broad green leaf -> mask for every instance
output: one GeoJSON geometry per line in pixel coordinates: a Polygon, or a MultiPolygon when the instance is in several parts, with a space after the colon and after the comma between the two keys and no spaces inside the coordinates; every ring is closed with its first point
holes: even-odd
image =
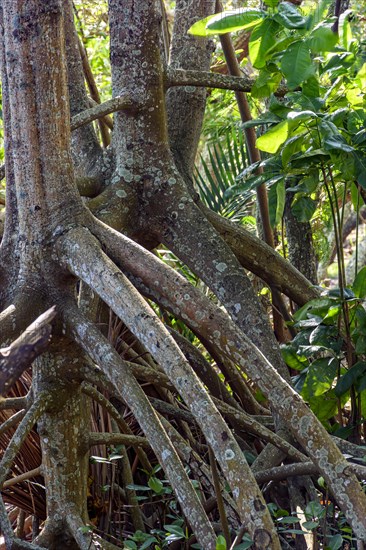
{"type": "Polygon", "coordinates": [[[319,522],[317,521],[307,521],[303,523],[302,526],[304,528],[311,531],[319,526],[319,522]]]}
{"type": "Polygon", "coordinates": [[[365,90],[366,88],[366,63],[364,63],[361,68],[358,72],[356,76],[356,79],[360,81],[359,82],[358,84],[361,89],[365,90]]]}
{"type": "Polygon", "coordinates": [[[362,197],[359,189],[357,185],[353,182],[352,183],[350,189],[351,197],[351,201],[354,209],[358,212],[359,208],[360,208],[364,205],[364,201],[362,197]]]}
{"type": "Polygon", "coordinates": [[[338,35],[332,29],[330,25],[322,23],[316,28],[312,32],[308,40],[308,43],[312,52],[316,53],[333,51],[335,46],[338,41],[338,35]]]}
{"type": "Polygon", "coordinates": [[[271,73],[265,69],[262,69],[259,74],[254,84],[251,89],[251,93],[252,97],[259,98],[269,97],[278,87],[281,81],[281,72],[271,73]]]}
{"type": "Polygon", "coordinates": [[[276,186],[277,200],[275,219],[275,223],[276,225],[280,223],[282,219],[285,205],[285,182],[284,178],[280,180],[279,180],[276,186]]]}
{"type": "Polygon", "coordinates": [[[270,112],[266,112],[258,118],[247,121],[242,124],[242,128],[248,128],[263,125],[265,125],[269,123],[275,123],[280,122],[280,119],[277,115],[270,112]]]}
{"type": "Polygon", "coordinates": [[[200,36],[206,36],[218,34],[222,34],[239,30],[252,28],[259,24],[266,14],[263,11],[259,10],[243,8],[231,10],[212,15],[193,24],[188,31],[189,34],[200,36]]]}
{"type": "Polygon", "coordinates": [[[257,148],[263,151],[273,154],[277,152],[280,147],[287,139],[289,135],[289,121],[286,120],[281,122],[275,126],[271,128],[264,134],[258,138],[256,142],[257,148]]]}
{"type": "Polygon", "coordinates": [[[164,487],[162,482],[156,477],[152,475],[148,481],[148,484],[152,491],[156,493],[157,494],[161,494],[159,493],[163,492],[164,487]]]}
{"type": "Polygon", "coordinates": [[[310,167],[314,167],[316,165],[327,162],[330,158],[328,153],[321,149],[317,149],[300,155],[291,159],[291,166],[298,169],[301,168],[306,168],[310,169],[310,167]]]}
{"type": "Polygon", "coordinates": [[[362,334],[357,338],[355,348],[355,353],[359,355],[361,354],[365,354],[366,352],[366,336],[362,334]]]}
{"type": "Polygon", "coordinates": [[[345,50],[349,50],[349,47],[353,37],[351,27],[349,20],[350,14],[351,16],[352,10],[348,9],[341,14],[339,20],[339,27],[340,41],[342,45],[345,50]]]}
{"type": "Polygon", "coordinates": [[[355,161],[356,174],[358,183],[364,188],[366,188],[366,155],[359,151],[354,151],[353,154],[355,161]]]}
{"type": "Polygon", "coordinates": [[[338,398],[334,395],[332,390],[331,390],[325,394],[309,399],[309,404],[311,409],[320,421],[324,422],[335,415],[338,409],[338,398]]]}
{"type": "Polygon", "coordinates": [[[334,390],[336,396],[341,396],[347,392],[353,384],[355,384],[360,377],[365,373],[366,369],[366,361],[360,361],[354,365],[343,375],[339,379],[334,390]]]}
{"type": "Polygon", "coordinates": [[[315,75],[311,75],[302,85],[302,91],[304,95],[311,97],[319,97],[320,95],[320,88],[318,79],[315,75]]]}
{"type": "Polygon", "coordinates": [[[353,284],[352,288],[354,293],[357,298],[363,299],[366,295],[366,266],[361,269],[358,272],[353,284]]]}
{"type": "Polygon", "coordinates": [[[293,43],[284,54],[281,61],[281,69],[287,80],[287,84],[290,89],[295,88],[310,77],[313,73],[314,69],[310,55],[310,51],[308,46],[304,41],[300,40],[293,43]]]}
{"type": "Polygon", "coordinates": [[[279,0],[264,0],[264,5],[265,3],[268,7],[273,8],[277,6],[279,2],[279,0]]]}
{"type": "Polygon", "coordinates": [[[277,22],[286,28],[291,29],[302,28],[306,28],[307,21],[301,14],[297,8],[292,4],[288,2],[280,2],[278,9],[278,13],[273,17],[277,22]]]}
{"type": "Polygon", "coordinates": [[[298,354],[293,348],[290,344],[281,347],[282,356],[287,365],[291,368],[295,370],[302,371],[308,364],[307,360],[298,354]]]}
{"type": "Polygon", "coordinates": [[[343,545],[343,539],[341,535],[340,534],[336,534],[336,535],[330,537],[327,541],[327,545],[326,545],[329,550],[339,550],[343,545]]]}
{"type": "Polygon", "coordinates": [[[265,66],[268,51],[275,43],[276,34],[280,27],[278,23],[268,16],[258,25],[252,31],[249,42],[249,55],[252,65],[256,68],[261,68],[265,66]]]}
{"type": "Polygon", "coordinates": [[[353,152],[354,148],[348,144],[341,134],[335,134],[333,135],[325,138],[323,142],[323,147],[325,151],[338,150],[348,153],[353,152]]]}
{"type": "Polygon", "coordinates": [[[307,29],[311,30],[313,28],[318,25],[321,20],[325,18],[328,12],[330,5],[333,5],[334,0],[321,0],[320,2],[316,2],[314,9],[310,15],[307,19],[307,29]]]}
{"type": "Polygon", "coordinates": [[[169,533],[176,536],[177,537],[181,538],[185,538],[185,534],[183,529],[179,526],[174,524],[166,524],[165,526],[164,524],[164,529],[169,533]]]}
{"type": "Polygon", "coordinates": [[[304,142],[304,131],[303,133],[293,136],[287,140],[285,144],[282,149],[281,154],[282,163],[283,167],[286,167],[289,161],[293,155],[302,151],[304,142]]]}
{"type": "Polygon", "coordinates": [[[312,218],[316,210],[317,206],[317,202],[307,196],[302,196],[296,197],[296,195],[292,203],[291,208],[293,214],[299,222],[309,222],[312,218]]]}
{"type": "Polygon", "coordinates": [[[226,540],[225,539],[223,535],[219,535],[216,540],[216,550],[227,550],[226,540]]]}
{"type": "Polygon", "coordinates": [[[322,358],[316,360],[309,366],[306,378],[302,391],[303,397],[307,400],[313,397],[322,395],[332,387],[333,382],[337,375],[339,364],[335,358],[322,358]]]}
{"type": "Polygon", "coordinates": [[[152,544],[158,542],[156,538],[157,537],[149,536],[139,548],[139,550],[146,550],[151,547],[152,544]]]}

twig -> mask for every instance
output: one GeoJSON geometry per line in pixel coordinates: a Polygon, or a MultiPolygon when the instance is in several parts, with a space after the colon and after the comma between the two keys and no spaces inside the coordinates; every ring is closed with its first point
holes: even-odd
{"type": "Polygon", "coordinates": [[[3,485],[3,489],[6,489],[12,486],[32,478],[42,475],[42,470],[41,466],[40,466],[36,468],[28,471],[5,481],[3,485]]]}
{"type": "Polygon", "coordinates": [[[25,416],[26,412],[25,410],[20,410],[5,421],[1,424],[0,429],[0,435],[4,434],[7,431],[15,425],[25,416]]]}
{"type": "MultiPolygon", "coordinates": [[[[98,390],[85,382],[81,383],[81,389],[83,393],[84,393],[100,404],[109,414],[113,418],[117,424],[120,430],[125,434],[133,436],[133,432],[122,416],[108,399],[101,394],[98,390]]],[[[148,471],[152,471],[152,466],[145,452],[138,446],[135,450],[138,457],[144,469],[148,471]]]]}
{"type": "Polygon", "coordinates": [[[88,448],[97,445],[120,445],[120,444],[128,446],[141,446],[149,450],[150,446],[148,441],[143,437],[118,433],[100,432],[102,433],[95,432],[89,433],[88,442],[88,448]]]}
{"type": "Polygon", "coordinates": [[[0,401],[0,410],[5,410],[9,409],[20,410],[26,408],[28,402],[27,397],[15,397],[13,398],[8,398],[1,400],[0,401]]]}

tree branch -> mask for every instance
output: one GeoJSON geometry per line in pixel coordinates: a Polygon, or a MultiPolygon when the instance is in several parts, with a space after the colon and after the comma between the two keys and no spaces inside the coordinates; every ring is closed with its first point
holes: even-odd
{"type": "MultiPolygon", "coordinates": [[[[246,75],[240,76],[236,76],[228,75],[206,71],[194,70],[185,70],[172,68],[168,68],[166,72],[165,83],[166,88],[181,86],[191,86],[211,88],[224,89],[243,92],[250,93],[255,81],[255,79],[246,75]]],[[[288,91],[287,87],[283,86],[280,86],[275,93],[276,96],[283,97],[288,91]]]]}
{"type": "Polygon", "coordinates": [[[311,300],[319,297],[319,293],[309,281],[295,268],[277,252],[250,232],[228,220],[223,218],[202,204],[199,205],[201,209],[218,232],[230,247],[244,268],[247,269],[259,277],[269,285],[275,286],[279,290],[300,306],[311,300]]]}
{"type": "Polygon", "coordinates": [[[133,435],[129,435],[120,433],[98,432],[89,433],[87,449],[93,446],[102,445],[121,445],[137,447],[142,447],[148,449],[151,447],[149,443],[146,438],[133,435]]]}
{"type": "Polygon", "coordinates": [[[22,419],[25,415],[27,412],[23,409],[14,414],[0,425],[0,435],[4,434],[4,433],[18,423],[18,421],[22,419]]]}
{"type": "Polygon", "coordinates": [[[12,385],[21,375],[26,368],[28,368],[32,361],[46,349],[50,340],[51,330],[51,322],[54,318],[56,314],[55,308],[51,308],[35,320],[24,332],[20,337],[7,348],[0,349],[0,396],[8,391],[12,385]]]}
{"type": "Polygon", "coordinates": [[[102,118],[106,115],[123,110],[130,110],[136,107],[136,102],[132,100],[131,95],[127,94],[126,95],[113,98],[103,103],[97,105],[89,109],[87,109],[75,115],[71,119],[71,129],[72,131],[93,121],[102,118]]]}
{"type": "Polygon", "coordinates": [[[12,486],[35,477],[42,475],[42,467],[40,466],[36,468],[23,473],[19,475],[6,480],[3,485],[3,489],[6,489],[12,486]]]}

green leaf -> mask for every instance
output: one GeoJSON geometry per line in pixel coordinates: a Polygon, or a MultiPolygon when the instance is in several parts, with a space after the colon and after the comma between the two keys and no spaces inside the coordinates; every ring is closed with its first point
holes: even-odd
{"type": "Polygon", "coordinates": [[[279,2],[279,0],[264,0],[264,5],[265,3],[268,7],[273,8],[277,6],[279,2]]]}
{"type": "Polygon", "coordinates": [[[314,75],[311,75],[302,85],[302,90],[303,94],[310,97],[314,97],[316,98],[320,96],[320,89],[319,82],[318,78],[314,75]]]}
{"type": "Polygon", "coordinates": [[[227,548],[226,541],[223,535],[219,535],[216,540],[216,550],[226,550],[227,548]]]}
{"type": "Polygon", "coordinates": [[[323,142],[323,146],[325,151],[335,150],[339,150],[344,152],[349,153],[354,151],[354,148],[352,146],[348,145],[346,141],[341,134],[335,134],[333,135],[325,138],[323,142]]]}
{"type": "Polygon", "coordinates": [[[363,375],[366,370],[366,361],[360,361],[351,367],[345,374],[340,377],[334,390],[336,396],[340,397],[347,392],[354,383],[363,375]]]}
{"type": "Polygon", "coordinates": [[[357,339],[355,347],[355,350],[356,354],[365,354],[366,352],[366,336],[361,334],[357,339]]]}
{"type": "Polygon", "coordinates": [[[181,538],[185,538],[185,534],[183,529],[179,526],[174,524],[166,524],[165,526],[164,524],[164,529],[169,533],[176,536],[177,537],[181,538]]]}
{"type": "Polygon", "coordinates": [[[303,527],[306,529],[310,531],[318,527],[319,526],[319,522],[317,521],[307,521],[303,523],[302,526],[303,527]]]}
{"type": "Polygon", "coordinates": [[[311,220],[316,210],[317,206],[317,202],[307,196],[301,196],[295,197],[292,203],[291,208],[293,214],[299,222],[303,222],[303,223],[307,222],[311,220]]]}
{"type": "Polygon", "coordinates": [[[366,189],[366,157],[363,153],[358,151],[354,151],[353,154],[355,161],[356,175],[358,183],[364,188],[366,189]]]}
{"type": "Polygon", "coordinates": [[[157,477],[153,476],[152,475],[148,481],[148,484],[151,490],[157,494],[159,494],[163,492],[164,488],[163,484],[157,477]]]}
{"type": "Polygon", "coordinates": [[[261,150],[272,154],[276,153],[282,144],[287,140],[289,133],[289,122],[290,121],[286,120],[281,122],[275,126],[270,128],[267,132],[258,138],[257,139],[256,144],[257,148],[261,150]]]}
{"type": "Polygon", "coordinates": [[[329,24],[321,23],[318,27],[313,30],[309,38],[308,43],[312,52],[316,53],[334,51],[334,48],[338,41],[338,35],[334,32],[329,24]]]}
{"type": "MultiPolygon", "coordinates": [[[[265,69],[262,69],[259,74],[254,84],[251,89],[251,93],[252,97],[258,98],[269,97],[278,87],[280,83],[281,79],[281,75],[279,72],[275,73],[271,73],[265,69]]],[[[274,115],[271,116],[274,117],[274,115]]]]}
{"type": "Polygon", "coordinates": [[[157,543],[158,541],[155,537],[151,536],[149,536],[139,548],[139,550],[145,550],[149,548],[153,543],[157,543]]]}
{"type": "Polygon", "coordinates": [[[286,28],[291,29],[302,28],[306,28],[307,21],[301,14],[297,8],[292,4],[288,2],[280,2],[278,9],[278,13],[273,17],[276,21],[286,28]]]}
{"type": "Polygon", "coordinates": [[[249,55],[252,65],[256,68],[261,68],[265,66],[268,50],[272,47],[275,42],[276,34],[280,28],[278,23],[268,16],[258,25],[252,31],[249,42],[249,55]]]}
{"type": "Polygon", "coordinates": [[[231,10],[212,15],[193,24],[188,31],[189,34],[200,36],[208,36],[218,34],[222,34],[239,30],[252,28],[259,24],[266,14],[261,10],[242,8],[231,10]]]}
{"type": "Polygon", "coordinates": [[[295,370],[301,371],[309,364],[305,358],[300,359],[301,356],[296,352],[290,344],[281,347],[282,356],[287,365],[291,368],[295,370]]]}
{"type": "Polygon", "coordinates": [[[324,422],[335,415],[338,409],[338,400],[333,394],[332,390],[331,390],[325,394],[311,398],[309,401],[310,408],[321,422],[324,422]]]}
{"type": "Polygon", "coordinates": [[[348,9],[341,14],[339,20],[339,28],[340,40],[342,45],[344,49],[348,51],[352,40],[353,39],[351,27],[349,20],[349,16],[352,14],[352,10],[348,9]]]}
{"type": "Polygon", "coordinates": [[[329,538],[329,539],[327,542],[327,548],[329,548],[329,550],[339,550],[343,545],[343,539],[341,535],[339,534],[338,534],[329,538]]]}
{"type": "Polygon", "coordinates": [[[313,73],[314,69],[310,55],[310,51],[308,46],[303,40],[293,42],[283,56],[281,62],[281,69],[287,80],[288,87],[291,89],[295,88],[310,77],[313,73]]]}
{"type": "Polygon", "coordinates": [[[276,208],[275,223],[276,225],[280,223],[282,219],[285,205],[285,192],[286,194],[285,186],[285,182],[284,178],[280,180],[279,180],[277,184],[276,183],[277,203],[276,208]]]}
{"type": "Polygon", "coordinates": [[[365,298],[366,294],[366,266],[364,266],[357,274],[352,287],[354,293],[356,297],[361,299],[365,298]]]}
{"type": "Polygon", "coordinates": [[[330,389],[337,374],[339,365],[338,361],[334,358],[323,358],[315,360],[309,367],[302,392],[303,397],[308,400],[310,398],[322,395],[330,389]]]}

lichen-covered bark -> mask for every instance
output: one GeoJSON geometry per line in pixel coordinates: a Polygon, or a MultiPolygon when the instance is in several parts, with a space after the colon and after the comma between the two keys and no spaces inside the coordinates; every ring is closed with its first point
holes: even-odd
{"type": "Polygon", "coordinates": [[[284,216],[288,249],[288,258],[292,265],[312,283],[315,285],[317,284],[317,263],[312,240],[312,234],[311,227],[309,222],[300,222],[294,215],[291,208],[291,204],[293,199],[293,193],[287,191],[284,216]]]}
{"type": "MultiPolygon", "coordinates": [[[[206,101],[206,90],[191,86],[186,86],[175,89],[170,89],[166,96],[169,127],[169,141],[176,165],[185,179],[189,181],[191,177],[200,136],[206,101]]],[[[187,31],[196,21],[215,13],[215,0],[178,0],[176,4],[173,34],[170,56],[170,65],[171,69],[209,70],[213,46],[213,41],[188,35],[187,31]]]]}

